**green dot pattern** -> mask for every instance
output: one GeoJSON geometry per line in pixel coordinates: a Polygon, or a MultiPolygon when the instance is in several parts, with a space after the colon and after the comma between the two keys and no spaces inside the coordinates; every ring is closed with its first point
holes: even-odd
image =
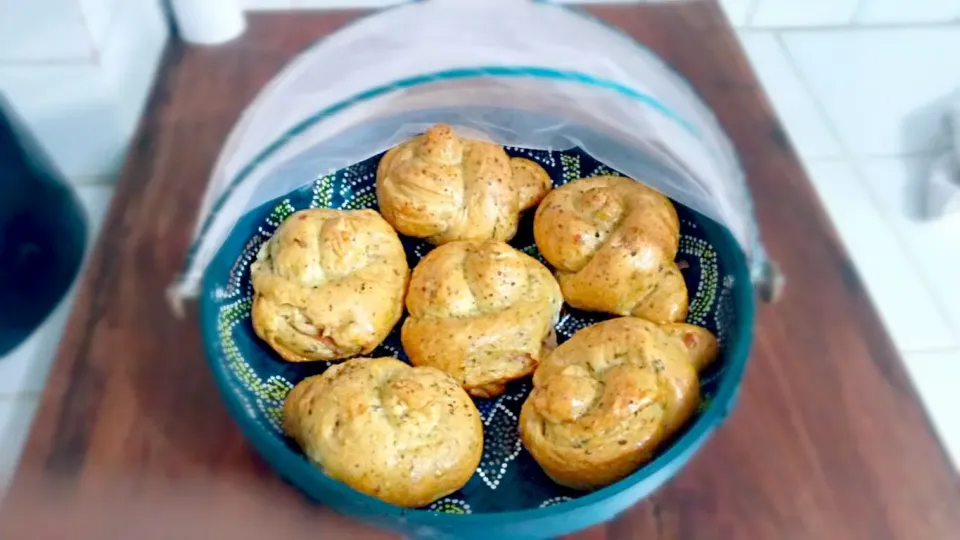
{"type": "Polygon", "coordinates": [[[428,510],[433,512],[442,513],[462,515],[470,514],[472,513],[470,505],[464,501],[459,499],[447,497],[439,500],[435,502],[428,507],[428,510]]]}
{"type": "Polygon", "coordinates": [[[312,188],[312,195],[310,204],[310,208],[328,208],[332,206],[333,192],[333,187],[335,180],[335,175],[331,174],[322,177],[315,181],[312,188]]]}
{"type": "Polygon", "coordinates": [[[561,162],[563,173],[563,178],[560,184],[562,185],[581,178],[580,173],[580,161],[578,157],[574,155],[563,154],[561,157],[561,162]]]}
{"type": "Polygon", "coordinates": [[[713,313],[719,276],[717,256],[711,245],[701,238],[686,235],[682,235],[679,244],[678,259],[692,265],[696,259],[701,270],[701,277],[695,291],[688,291],[691,299],[687,322],[698,325],[706,326],[708,317],[713,313]]]}

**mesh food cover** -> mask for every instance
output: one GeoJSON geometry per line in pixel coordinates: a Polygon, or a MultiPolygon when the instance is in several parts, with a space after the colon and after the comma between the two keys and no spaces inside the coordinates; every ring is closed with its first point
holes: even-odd
{"type": "Polygon", "coordinates": [[[710,110],[685,81],[651,51],[607,25],[572,9],[532,0],[430,0],[405,4],[361,19],[315,44],[294,60],[261,91],[234,127],[211,174],[187,267],[171,291],[174,300],[198,295],[204,270],[238,220],[247,211],[326,175],[374,156],[439,122],[450,124],[461,135],[511,146],[543,150],[561,150],[578,147],[609,167],[645,183],[730,229],[757,277],[766,263],[759,243],[749,195],[735,151],[710,110]]]}

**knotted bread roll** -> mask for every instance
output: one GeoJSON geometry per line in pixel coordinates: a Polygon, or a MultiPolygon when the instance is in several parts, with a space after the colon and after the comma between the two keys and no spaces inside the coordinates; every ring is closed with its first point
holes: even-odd
{"type": "Polygon", "coordinates": [[[457,240],[510,240],[516,233],[520,213],[538,203],[552,186],[549,176],[540,166],[530,160],[509,157],[501,147],[495,144],[458,137],[449,125],[439,124],[386,152],[380,163],[377,172],[377,195],[380,210],[387,221],[403,234],[424,239],[437,245],[457,240]]]}
{"type": "Polygon", "coordinates": [[[270,240],[263,245],[250,269],[254,292],[252,319],[256,334],[288,361],[329,361],[369,353],[383,341],[401,317],[409,270],[403,248],[396,233],[380,215],[371,210],[346,211],[327,209],[312,209],[296,212],[284,221],[270,240]]]}
{"type": "Polygon", "coordinates": [[[679,222],[677,214],[669,199],[653,189],[626,177],[604,176],[576,180],[549,193],[537,209],[534,222],[535,241],[542,255],[555,269],[565,300],[573,307],[625,316],[637,316],[659,323],[685,320],[688,310],[688,295],[682,274],[674,261],[679,244],[679,222]]]}
{"type": "Polygon", "coordinates": [[[403,324],[401,336],[403,347],[413,364],[434,366],[450,374],[474,397],[492,397],[503,393],[505,383],[532,373],[540,359],[553,346],[550,342],[562,303],[559,287],[547,268],[534,259],[500,242],[470,242],[460,241],[438,247],[421,260],[413,271],[407,302],[409,316],[403,324]]]}
{"type": "Polygon", "coordinates": [[[284,402],[283,419],[284,429],[302,448],[309,459],[320,465],[327,474],[359,491],[399,506],[419,508],[459,489],[468,482],[480,462],[483,446],[483,427],[479,413],[468,395],[447,375],[437,369],[426,367],[417,368],[392,358],[357,358],[331,367],[323,374],[303,380],[292,389],[284,402]]]}
{"type": "Polygon", "coordinates": [[[605,486],[625,477],[651,458],[659,444],[679,429],[694,413],[701,399],[697,370],[709,364],[717,355],[716,340],[707,330],[688,324],[673,324],[663,328],[644,319],[625,317],[605,321],[581,330],[542,360],[533,377],[534,388],[522,406],[519,428],[523,444],[547,474],[557,483],[575,489],[590,490],[605,486]]]}

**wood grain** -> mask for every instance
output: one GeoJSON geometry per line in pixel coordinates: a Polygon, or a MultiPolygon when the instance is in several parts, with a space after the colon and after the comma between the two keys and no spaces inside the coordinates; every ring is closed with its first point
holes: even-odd
{"type": "MultiPolygon", "coordinates": [[[[205,182],[221,144],[243,107],[282,66],[307,45],[353,18],[355,13],[283,13],[251,15],[248,32],[237,42],[217,48],[170,47],[159,82],[129,158],[97,246],[89,260],[78,297],[16,477],[3,507],[3,538],[57,538],[43,516],[71,523],[77,538],[127,538],[132,530],[151,538],[136,523],[162,500],[175,500],[200,524],[212,516],[242,516],[233,537],[262,537],[266,529],[284,537],[322,537],[324,531],[351,537],[376,534],[305,502],[275,478],[244,441],[222,405],[204,362],[195,312],[181,321],[170,316],[163,291],[181,268],[205,182]],[[194,499],[170,494],[191,485],[194,499]],[[237,485],[252,486],[253,496],[238,495],[237,485]]],[[[641,39],[689,79],[714,109],[742,155],[766,246],[789,280],[781,303],[760,307],[754,350],[736,411],[678,477],[612,523],[574,536],[581,539],[866,539],[943,540],[960,538],[960,484],[935,438],[900,362],[726,21],[713,1],[678,4],[592,8],[592,12],[641,39]]],[[[174,538],[172,528],[156,538],[174,538]]]]}

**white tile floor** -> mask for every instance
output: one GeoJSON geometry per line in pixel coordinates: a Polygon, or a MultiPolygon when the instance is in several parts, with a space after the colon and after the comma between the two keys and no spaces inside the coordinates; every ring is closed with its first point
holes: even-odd
{"type": "MultiPolygon", "coordinates": [[[[72,290],[39,329],[25,342],[12,352],[0,359],[0,494],[4,491],[17,462],[35,412],[36,406],[58,347],[73,301],[72,290]]],[[[91,246],[99,231],[113,191],[111,186],[89,185],[78,187],[78,194],[86,211],[91,228],[89,240],[91,246]]]]}
{"type": "MultiPolygon", "coordinates": [[[[932,222],[919,219],[918,188],[925,167],[939,147],[935,135],[942,127],[945,104],[960,96],[960,55],[945,53],[960,49],[960,24],[880,28],[837,28],[740,31],[742,44],[805,165],[809,175],[908,370],[940,438],[956,467],[960,468],[960,343],[960,214],[932,222]]],[[[892,5],[888,2],[873,2],[878,18],[892,5]]]]}
{"type": "MultiPolygon", "coordinates": [[[[911,191],[932,147],[930,141],[945,99],[960,89],[960,55],[948,52],[960,50],[960,26],[940,25],[922,29],[913,28],[794,30],[750,30],[741,32],[742,43],[803,161],[815,186],[900,353],[947,451],[960,466],[960,348],[960,216],[931,223],[914,220],[911,191]]],[[[17,461],[71,304],[67,299],[32,338],[7,358],[0,359],[0,492],[17,461]]],[[[105,186],[86,186],[78,189],[93,223],[99,225],[113,189],[105,186]]],[[[841,3],[815,2],[823,10],[841,9],[841,3]]],[[[734,7],[749,1],[728,0],[734,7]]],[[[885,16],[879,7],[875,17],[885,16]]]]}

